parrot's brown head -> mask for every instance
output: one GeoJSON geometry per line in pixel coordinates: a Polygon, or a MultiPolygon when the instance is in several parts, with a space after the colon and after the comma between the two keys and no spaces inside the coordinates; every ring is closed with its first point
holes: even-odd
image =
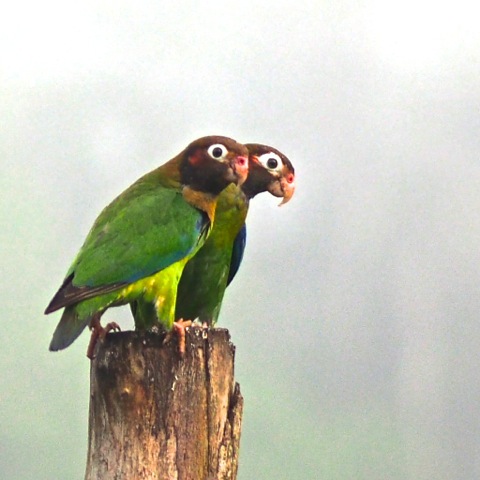
{"type": "Polygon", "coordinates": [[[247,148],[243,145],[230,138],[221,136],[206,136],[198,139],[191,143],[183,152],[179,170],[181,183],[193,190],[217,195],[232,182],[240,186],[247,178],[249,165],[247,148]]]}
{"type": "Polygon", "coordinates": [[[251,198],[260,193],[267,191],[277,197],[284,197],[280,205],[288,202],[294,194],[295,188],[295,173],[293,165],[287,157],[278,150],[270,146],[251,143],[253,144],[245,144],[249,152],[249,173],[247,179],[242,185],[242,189],[247,197],[251,198]]]}

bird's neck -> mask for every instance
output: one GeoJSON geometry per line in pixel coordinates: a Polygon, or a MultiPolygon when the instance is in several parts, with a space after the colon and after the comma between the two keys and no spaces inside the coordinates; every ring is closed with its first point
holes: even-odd
{"type": "Polygon", "coordinates": [[[187,186],[185,186],[182,191],[183,196],[188,203],[193,206],[205,212],[208,216],[212,224],[214,220],[217,201],[217,196],[207,193],[195,190],[187,186]]]}

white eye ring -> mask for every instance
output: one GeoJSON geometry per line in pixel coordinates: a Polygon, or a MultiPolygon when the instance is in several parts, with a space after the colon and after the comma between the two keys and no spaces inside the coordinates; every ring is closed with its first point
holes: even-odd
{"type": "Polygon", "coordinates": [[[208,148],[207,152],[212,159],[218,160],[222,160],[227,156],[228,152],[227,148],[224,145],[220,144],[213,144],[208,148]]]}
{"type": "Polygon", "coordinates": [[[283,163],[280,156],[272,152],[268,152],[270,153],[263,154],[258,157],[258,159],[265,168],[271,171],[282,171],[283,163]]]}

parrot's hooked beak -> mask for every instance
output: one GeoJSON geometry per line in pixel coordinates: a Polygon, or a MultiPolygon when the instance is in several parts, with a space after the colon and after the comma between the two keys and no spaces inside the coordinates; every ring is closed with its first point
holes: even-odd
{"type": "Polygon", "coordinates": [[[293,173],[289,173],[286,177],[282,177],[281,181],[280,181],[283,192],[284,192],[283,199],[279,205],[280,206],[288,202],[292,197],[295,191],[295,180],[294,175],[293,173]]]}
{"type": "Polygon", "coordinates": [[[276,181],[271,183],[268,188],[269,193],[277,197],[283,197],[281,203],[278,205],[280,206],[288,202],[292,197],[295,191],[295,178],[293,173],[288,173],[281,177],[276,181]]]}

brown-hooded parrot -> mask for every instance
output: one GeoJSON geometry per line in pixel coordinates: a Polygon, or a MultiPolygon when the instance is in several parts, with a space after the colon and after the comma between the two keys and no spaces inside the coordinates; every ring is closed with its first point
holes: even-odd
{"type": "MultiPolygon", "coordinates": [[[[46,309],[47,314],[64,307],[62,316],[51,341],[50,350],[59,350],[68,347],[89,324],[97,335],[105,333],[100,324],[100,316],[110,307],[126,304],[139,299],[152,305],[155,314],[153,323],[169,331],[174,323],[177,286],[185,265],[203,245],[210,234],[215,221],[217,201],[221,192],[230,184],[238,185],[244,182],[248,173],[248,149],[230,138],[219,136],[207,136],[194,141],[173,159],[142,177],[115,199],[100,213],[73,263],[67,272],[65,280],[46,309]]],[[[92,354],[91,344],[88,355],[92,354]]]]}
{"type": "MultiPolygon", "coordinates": [[[[250,199],[260,193],[267,191],[278,197],[284,197],[280,205],[288,202],[294,193],[295,185],[294,167],[286,156],[273,147],[257,144],[246,144],[249,151],[249,173],[247,179],[241,186],[231,184],[219,195],[215,221],[211,234],[200,250],[186,263],[178,288],[175,318],[193,320],[198,318],[203,324],[214,325],[218,319],[226,287],[234,277],[242,259],[245,246],[246,230],[245,223],[250,199]]],[[[155,313],[151,304],[139,301],[131,304],[133,314],[137,325],[147,325],[153,322],[155,313]]]]}

